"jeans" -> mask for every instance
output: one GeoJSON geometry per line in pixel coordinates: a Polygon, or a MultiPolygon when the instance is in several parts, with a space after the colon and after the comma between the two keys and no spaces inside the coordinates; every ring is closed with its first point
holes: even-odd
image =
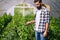
{"type": "Polygon", "coordinates": [[[39,32],[35,31],[35,34],[36,40],[46,40],[46,37],[43,36],[43,32],[39,32]]]}

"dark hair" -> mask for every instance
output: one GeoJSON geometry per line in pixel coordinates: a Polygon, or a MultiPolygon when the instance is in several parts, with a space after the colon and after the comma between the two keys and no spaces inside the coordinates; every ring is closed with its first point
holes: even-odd
{"type": "Polygon", "coordinates": [[[34,0],[34,4],[35,3],[39,1],[39,3],[42,3],[42,0],[34,0]]]}

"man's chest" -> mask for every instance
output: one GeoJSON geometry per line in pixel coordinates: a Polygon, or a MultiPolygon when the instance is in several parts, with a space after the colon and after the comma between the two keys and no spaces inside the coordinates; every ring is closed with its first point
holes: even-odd
{"type": "Polygon", "coordinates": [[[43,19],[45,16],[45,12],[40,10],[36,12],[36,19],[43,19]]]}

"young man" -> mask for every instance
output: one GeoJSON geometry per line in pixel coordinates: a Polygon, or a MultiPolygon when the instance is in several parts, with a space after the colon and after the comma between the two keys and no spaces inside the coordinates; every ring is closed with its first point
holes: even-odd
{"type": "Polygon", "coordinates": [[[36,40],[46,40],[47,32],[48,32],[49,20],[49,13],[45,5],[42,4],[42,0],[34,0],[35,6],[36,4],[37,10],[35,12],[36,17],[35,15],[35,20],[30,21],[25,24],[35,23],[35,27],[34,28],[35,32],[36,40]]]}

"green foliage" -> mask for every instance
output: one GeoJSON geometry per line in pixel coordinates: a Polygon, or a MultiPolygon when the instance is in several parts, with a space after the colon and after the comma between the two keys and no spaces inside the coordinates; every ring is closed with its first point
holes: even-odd
{"type": "Polygon", "coordinates": [[[0,40],[1,40],[2,37],[2,40],[4,35],[2,35],[9,22],[11,21],[12,17],[13,16],[8,15],[5,13],[4,15],[0,17],[0,40]]]}
{"type": "MultiPolygon", "coordinates": [[[[1,18],[0,16],[0,29],[3,28],[5,28],[1,30],[4,32],[0,32],[0,40],[35,40],[34,26],[34,24],[29,25],[25,25],[27,21],[33,20],[34,18],[34,14],[30,14],[23,17],[22,14],[20,14],[14,13],[16,14],[12,17],[9,15],[4,14],[1,18]],[[2,24],[2,25],[1,26],[1,24],[2,24]],[[4,26],[5,25],[7,26],[4,26]]],[[[51,40],[60,40],[59,36],[60,38],[60,19],[58,18],[56,18],[50,17],[50,27],[49,25],[50,31],[49,29],[48,35],[47,37],[49,37],[46,39],[51,40]]]]}
{"type": "Polygon", "coordinates": [[[27,21],[32,20],[33,20],[34,16],[33,13],[31,16],[31,14],[24,17],[23,18],[22,14],[15,14],[12,18],[11,22],[9,23],[2,34],[3,37],[1,37],[1,40],[30,40],[34,40],[34,36],[35,37],[33,28],[34,24],[26,26],[27,25],[25,25],[27,21]],[[29,18],[29,19],[28,20],[28,18],[29,18]],[[31,39],[31,38],[32,38],[33,39],[31,39]]]}
{"type": "Polygon", "coordinates": [[[49,25],[50,29],[48,35],[48,40],[60,40],[59,36],[60,38],[60,19],[58,18],[50,17],[50,27],[49,25]]]}
{"type": "Polygon", "coordinates": [[[9,15],[8,15],[5,13],[4,15],[0,17],[0,34],[2,31],[7,25],[11,20],[13,18],[9,15]]]}

